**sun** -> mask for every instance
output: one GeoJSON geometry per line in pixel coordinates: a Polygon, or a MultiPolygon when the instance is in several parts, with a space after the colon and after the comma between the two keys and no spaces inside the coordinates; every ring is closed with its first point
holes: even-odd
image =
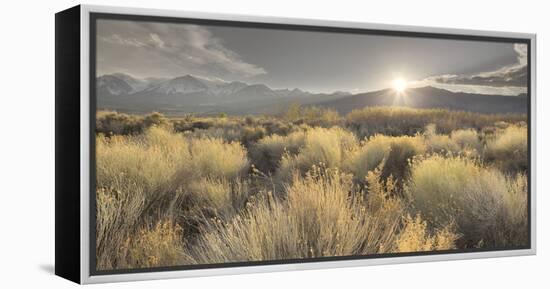
{"type": "Polygon", "coordinates": [[[402,78],[398,78],[393,80],[392,85],[393,88],[396,92],[401,93],[405,92],[406,89],[408,84],[406,80],[402,78]]]}

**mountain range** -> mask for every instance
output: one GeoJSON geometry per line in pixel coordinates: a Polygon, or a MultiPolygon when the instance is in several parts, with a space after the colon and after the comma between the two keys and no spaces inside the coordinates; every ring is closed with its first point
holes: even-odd
{"type": "Polygon", "coordinates": [[[514,96],[475,94],[450,91],[429,86],[425,87],[407,89],[406,93],[400,94],[391,89],[355,94],[345,92],[323,93],[314,93],[297,89],[273,89],[264,84],[249,84],[237,81],[230,82],[222,80],[189,75],[169,79],[165,78],[149,78],[141,79],[120,72],[99,76],[96,81],[97,109],[109,109],[123,112],[142,113],[157,111],[169,114],[187,113],[208,114],[226,113],[231,114],[272,114],[282,112],[293,103],[333,108],[343,115],[354,109],[370,106],[405,106],[417,108],[447,108],[453,110],[462,110],[487,113],[527,113],[527,98],[525,94],[514,96]]]}

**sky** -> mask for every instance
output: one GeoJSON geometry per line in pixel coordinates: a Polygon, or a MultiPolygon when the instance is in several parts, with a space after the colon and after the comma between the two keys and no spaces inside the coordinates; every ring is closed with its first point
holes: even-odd
{"type": "Polygon", "coordinates": [[[97,74],[126,73],[139,78],[154,77],[171,78],[190,74],[203,77],[228,81],[242,81],[250,84],[261,83],[275,89],[298,88],[312,92],[325,92],[344,91],[356,93],[388,88],[395,79],[405,79],[410,87],[430,85],[455,91],[478,93],[512,95],[527,92],[527,48],[525,44],[372,35],[218,26],[100,19],[97,23],[97,74]]]}

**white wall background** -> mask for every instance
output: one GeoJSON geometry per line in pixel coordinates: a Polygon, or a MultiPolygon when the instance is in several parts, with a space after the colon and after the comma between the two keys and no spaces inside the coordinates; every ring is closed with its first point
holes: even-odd
{"type": "MultiPolygon", "coordinates": [[[[550,183],[543,175],[548,172],[550,161],[547,149],[550,145],[547,127],[550,123],[549,102],[550,70],[549,55],[550,23],[546,1],[463,0],[459,1],[423,0],[335,1],[259,0],[196,0],[190,1],[160,0],[108,1],[87,1],[86,3],[210,12],[398,24],[538,33],[537,75],[538,87],[538,122],[537,157],[539,162],[537,176],[538,198],[538,256],[339,269],[170,280],[98,285],[102,288],[280,288],[343,288],[349,286],[381,288],[542,288],[550,285],[549,200],[546,196],[550,183]]],[[[80,3],[66,0],[36,1],[3,1],[0,20],[0,70],[0,279],[0,288],[30,287],[68,288],[75,285],[53,275],[54,253],[54,13],[80,3]]]]}

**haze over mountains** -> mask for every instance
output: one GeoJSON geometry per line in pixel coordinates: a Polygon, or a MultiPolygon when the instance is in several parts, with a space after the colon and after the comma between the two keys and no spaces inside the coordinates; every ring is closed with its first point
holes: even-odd
{"type": "Polygon", "coordinates": [[[169,114],[187,113],[210,114],[226,113],[231,114],[273,114],[283,112],[290,104],[315,105],[335,109],[342,115],[354,109],[370,106],[407,106],[417,108],[447,108],[453,110],[462,110],[487,113],[527,113],[527,98],[525,94],[512,96],[458,93],[429,86],[417,88],[410,88],[401,95],[391,89],[355,94],[345,92],[323,93],[313,93],[296,89],[273,89],[263,84],[249,84],[242,82],[230,82],[218,79],[210,79],[191,75],[187,75],[170,79],[160,78],[139,79],[123,73],[116,73],[99,76],[96,82],[97,103],[98,109],[105,109],[135,113],[145,113],[157,111],[169,114]]]}

